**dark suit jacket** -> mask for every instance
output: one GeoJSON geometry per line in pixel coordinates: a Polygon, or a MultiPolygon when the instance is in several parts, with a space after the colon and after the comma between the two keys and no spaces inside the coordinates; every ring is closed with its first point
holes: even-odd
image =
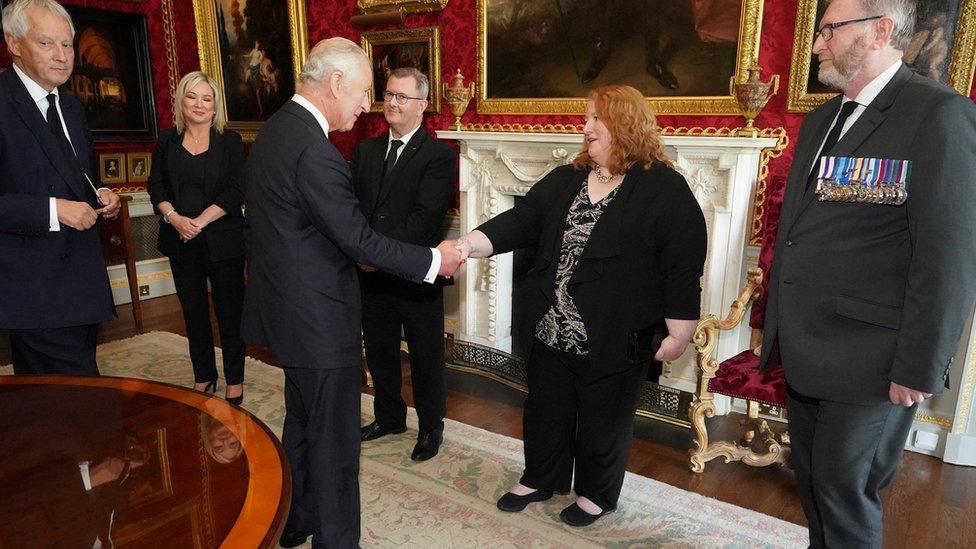
{"type": "MultiPolygon", "coordinates": [[[[700,315],[700,282],[706,253],[707,239],[703,213],[683,177],[665,164],[655,163],[649,170],[636,166],[629,170],[615,197],[594,227],[569,283],[570,292],[586,328],[591,366],[589,382],[629,368],[627,360],[628,345],[634,332],[659,325],[666,319],[698,319],[700,315]]],[[[570,165],[555,169],[538,182],[516,206],[478,227],[490,239],[495,254],[526,247],[536,246],[535,264],[524,282],[525,294],[516,297],[525,309],[526,325],[514,328],[533,338],[535,325],[555,302],[556,271],[569,208],[589,170],[576,170],[570,165]]]]}
{"type": "Polygon", "coordinates": [[[368,264],[414,281],[422,281],[431,264],[431,250],[390,239],[373,231],[362,214],[352,188],[348,165],[328,139],[310,111],[290,100],[262,127],[248,157],[245,190],[247,204],[248,262],[249,279],[246,290],[243,335],[248,342],[269,347],[281,366],[329,369],[357,366],[360,355],[361,306],[356,262],[368,264]]]}
{"type": "Polygon", "coordinates": [[[49,231],[49,197],[55,197],[97,203],[97,199],[82,171],[86,172],[97,186],[98,180],[92,171],[93,149],[83,107],[69,95],[61,94],[60,100],[63,116],[79,161],[70,161],[60,149],[43,116],[14,70],[10,69],[0,74],[0,297],[0,328],[24,329],[75,326],[99,323],[112,317],[114,308],[97,226],[80,232],[65,226],[56,232],[49,231]]]}
{"type": "MultiPolygon", "coordinates": [[[[210,135],[210,148],[207,154],[204,184],[204,194],[209,204],[216,204],[228,213],[205,228],[210,261],[218,261],[240,256],[245,254],[243,233],[244,219],[240,208],[244,200],[243,183],[245,153],[240,134],[226,129],[222,135],[212,129],[210,135]]],[[[153,154],[153,161],[147,189],[154,207],[158,210],[158,203],[165,201],[170,201],[178,213],[184,212],[181,205],[178,161],[183,137],[174,127],[161,133],[153,154]]],[[[176,230],[161,218],[157,248],[169,258],[180,253],[184,247],[176,230]]]]}
{"type": "MultiPolygon", "coordinates": [[[[404,146],[392,172],[384,180],[383,171],[388,142],[388,133],[360,142],[356,147],[351,167],[354,186],[361,208],[371,227],[380,233],[404,242],[433,247],[444,239],[443,223],[446,212],[454,201],[456,176],[456,155],[453,150],[435,139],[421,126],[404,146]]],[[[391,290],[404,297],[429,295],[440,291],[446,279],[440,277],[437,284],[413,283],[381,271],[360,274],[364,291],[391,290]]]]}
{"type": "Polygon", "coordinates": [[[971,183],[976,166],[976,109],[970,99],[903,66],[833,149],[829,155],[912,160],[907,203],[895,206],[817,201],[813,192],[804,194],[807,177],[828,127],[839,109],[840,97],[811,112],[803,122],[785,194],[768,291],[762,361],[765,366],[777,341],[788,381],[795,390],[807,396],[856,403],[887,403],[889,380],[928,393],[941,392],[976,290],[976,236],[971,223],[976,210],[976,193],[971,183]]]}

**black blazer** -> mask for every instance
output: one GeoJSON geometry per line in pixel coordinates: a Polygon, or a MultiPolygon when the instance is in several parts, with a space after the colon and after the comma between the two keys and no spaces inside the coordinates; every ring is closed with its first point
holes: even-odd
{"type": "Polygon", "coordinates": [[[83,106],[70,95],[60,94],[61,111],[77,156],[77,163],[69,160],[60,149],[43,116],[14,69],[10,68],[0,75],[0,328],[27,329],[75,326],[100,323],[113,317],[114,307],[97,226],[80,232],[63,225],[60,231],[49,232],[49,197],[55,197],[97,204],[97,199],[84,174],[98,187],[99,181],[92,168],[94,152],[83,106]]]}
{"type": "Polygon", "coordinates": [[[814,192],[805,192],[807,178],[826,133],[840,107],[840,95],[806,116],[799,134],[785,192],[769,281],[761,364],[768,364],[777,343],[788,383],[798,392],[811,397],[851,403],[887,403],[890,381],[936,395],[944,390],[957,346],[976,293],[976,233],[973,228],[976,198],[971,181],[976,169],[976,107],[970,99],[903,66],[829,152],[833,156],[911,160],[907,202],[901,206],[818,201],[814,192]]]}
{"type": "MultiPolygon", "coordinates": [[[[243,231],[244,221],[241,209],[244,200],[243,187],[243,175],[245,163],[244,148],[240,134],[226,129],[222,135],[211,128],[210,137],[210,147],[207,155],[204,185],[204,194],[208,203],[217,205],[228,213],[204,228],[210,260],[217,261],[242,256],[245,252],[243,231]]],[[[168,201],[181,213],[179,172],[177,164],[183,137],[174,127],[161,132],[155,149],[147,189],[152,203],[157,212],[159,203],[168,201]]],[[[178,232],[160,217],[159,221],[160,227],[157,246],[160,252],[170,257],[180,254],[185,245],[180,239],[178,232]]]]}
{"type": "MultiPolygon", "coordinates": [[[[444,239],[443,221],[447,211],[454,202],[456,175],[456,154],[452,149],[436,140],[421,126],[405,145],[391,173],[384,179],[382,174],[388,143],[388,133],[362,141],[356,146],[351,167],[354,187],[362,210],[372,228],[384,235],[409,243],[434,247],[444,239]]],[[[393,288],[401,296],[421,296],[440,291],[446,279],[439,277],[437,284],[414,283],[381,271],[360,274],[364,291],[393,288]]]]}
{"type": "Polygon", "coordinates": [[[296,102],[288,101],[262,127],[248,157],[246,175],[248,254],[248,274],[242,334],[247,342],[267,346],[282,367],[330,369],[358,367],[361,350],[361,301],[356,262],[371,265],[415,281],[422,281],[431,265],[432,254],[429,249],[384,237],[369,227],[353,191],[348,164],[336,150],[312,114],[296,102]]]}
{"type": "MultiPolygon", "coordinates": [[[[633,332],[660,325],[665,319],[698,319],[700,315],[700,282],[706,254],[707,240],[704,217],[698,204],[682,175],[663,164],[655,163],[648,171],[637,165],[628,171],[614,199],[596,224],[569,282],[569,290],[586,327],[591,368],[587,377],[590,382],[628,368],[627,353],[633,332]]],[[[525,309],[526,324],[514,328],[533,338],[535,325],[555,302],[556,271],[569,207],[589,172],[567,165],[555,169],[538,182],[516,206],[478,227],[491,241],[495,254],[526,247],[536,247],[535,263],[524,284],[524,294],[516,297],[525,309]]]]}

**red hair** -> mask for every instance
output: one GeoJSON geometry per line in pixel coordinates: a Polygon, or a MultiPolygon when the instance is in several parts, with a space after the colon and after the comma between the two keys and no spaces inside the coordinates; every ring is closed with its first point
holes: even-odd
{"type": "MultiPolygon", "coordinates": [[[[641,163],[646,170],[656,161],[674,167],[664,154],[656,119],[647,101],[640,92],[631,86],[621,85],[609,85],[596,88],[588,94],[587,100],[593,102],[597,116],[607,127],[612,137],[609,159],[605,168],[614,174],[620,174],[625,172],[636,163],[641,163]]],[[[582,149],[572,163],[578,168],[589,167],[595,169],[598,164],[590,158],[585,142],[582,149]]]]}

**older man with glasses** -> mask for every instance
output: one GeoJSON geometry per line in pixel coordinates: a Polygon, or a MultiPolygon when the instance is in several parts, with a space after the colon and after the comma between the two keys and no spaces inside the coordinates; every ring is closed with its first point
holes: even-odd
{"type": "Polygon", "coordinates": [[[916,3],[910,0],[832,0],[825,11],[812,49],[819,59],[819,79],[843,93],[807,115],[800,132],[784,198],[769,287],[761,365],[781,361],[786,371],[789,423],[798,492],[808,521],[811,547],[881,548],[884,514],[878,492],[895,476],[918,403],[948,387],[949,369],[976,292],[976,235],[971,226],[976,204],[971,174],[976,173],[976,108],[968,98],[907,68],[901,60],[913,33],[916,3]]]}
{"type": "MultiPolygon", "coordinates": [[[[380,233],[406,242],[424,245],[435,244],[444,238],[443,219],[454,200],[456,185],[456,153],[435,139],[422,126],[423,114],[428,105],[429,84],[426,75],[414,68],[398,68],[391,73],[386,83],[383,108],[389,131],[360,143],[355,150],[352,166],[353,179],[361,207],[371,227],[380,233]]],[[[418,440],[411,454],[413,461],[425,461],[437,454],[441,442],[445,412],[443,339],[444,319],[442,288],[446,282],[433,285],[417,284],[376,271],[368,265],[361,265],[361,283],[363,303],[363,331],[367,363],[372,376],[375,393],[373,422],[362,428],[361,440],[369,441],[391,433],[398,434],[406,431],[406,405],[401,395],[402,383],[400,353],[401,330],[408,344],[412,389],[419,420],[418,440]]]]}

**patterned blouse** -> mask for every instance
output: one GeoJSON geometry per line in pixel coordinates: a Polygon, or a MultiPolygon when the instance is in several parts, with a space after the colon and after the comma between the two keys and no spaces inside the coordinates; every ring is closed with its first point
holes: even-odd
{"type": "Polygon", "coordinates": [[[567,217],[556,274],[555,303],[536,325],[536,337],[551,347],[566,352],[581,355],[588,355],[587,335],[582,319],[568,290],[568,285],[579,259],[598,220],[617,194],[619,185],[598,202],[592,205],[588,195],[587,182],[588,178],[584,178],[581,188],[570,207],[567,217]]]}

